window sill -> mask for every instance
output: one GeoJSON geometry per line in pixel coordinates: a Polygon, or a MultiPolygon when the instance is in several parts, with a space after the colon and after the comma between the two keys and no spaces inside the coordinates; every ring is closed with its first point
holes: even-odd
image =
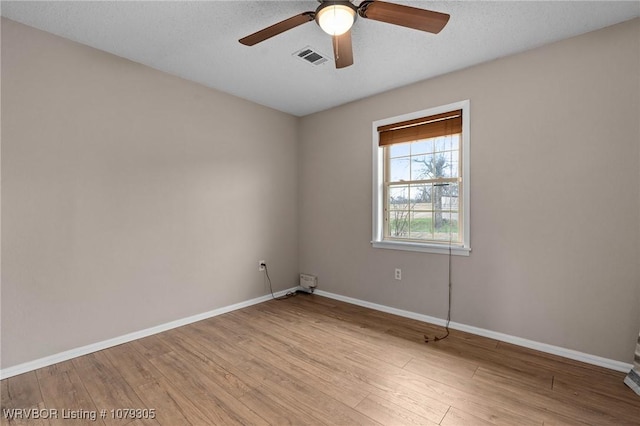
{"type": "Polygon", "coordinates": [[[430,253],[443,254],[450,254],[460,256],[470,256],[471,247],[451,246],[451,251],[448,245],[425,244],[408,242],[390,241],[372,241],[371,243],[374,248],[388,249],[409,251],[430,253]]]}

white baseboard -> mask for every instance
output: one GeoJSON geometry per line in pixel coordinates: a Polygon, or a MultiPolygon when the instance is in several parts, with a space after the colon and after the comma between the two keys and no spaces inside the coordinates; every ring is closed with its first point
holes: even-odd
{"type": "MultiPolygon", "coordinates": [[[[270,300],[271,294],[263,296],[206,312],[185,318],[180,319],[149,328],[110,339],[59,353],[10,367],[0,370],[0,379],[4,379],[31,371],[74,358],[152,335],[226,313],[270,300]]],[[[274,293],[275,297],[283,296],[290,291],[295,291],[297,287],[274,293]]]]}
{"type": "MultiPolygon", "coordinates": [[[[271,294],[260,297],[192,316],[103,341],[84,346],[10,367],[0,370],[0,379],[4,379],[84,355],[105,349],[172,329],[267,301],[271,299],[271,294]]],[[[454,322],[450,322],[450,328],[529,348],[621,372],[627,372],[632,369],[632,364],[630,364],[543,343],[533,341],[493,331],[454,322]]],[[[314,293],[318,295],[416,320],[437,325],[444,326],[446,321],[442,319],[382,305],[332,293],[316,289],[314,293]]],[[[284,295],[290,291],[296,291],[297,287],[273,293],[277,297],[284,295]]]]}
{"type": "MultiPolygon", "coordinates": [[[[450,328],[501,341],[555,355],[621,372],[628,372],[632,369],[632,364],[626,363],[597,356],[573,350],[513,336],[452,321],[449,325],[450,328]]],[[[315,294],[352,304],[424,322],[445,327],[446,320],[412,312],[336,294],[316,289],[315,294]]]]}

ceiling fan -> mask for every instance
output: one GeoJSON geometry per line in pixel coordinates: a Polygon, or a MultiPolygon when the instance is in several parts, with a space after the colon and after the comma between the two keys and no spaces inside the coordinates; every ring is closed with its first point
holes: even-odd
{"type": "Polygon", "coordinates": [[[450,18],[448,14],[407,6],[380,1],[365,0],[356,6],[347,0],[339,1],[317,0],[321,3],[315,11],[307,11],[277,23],[245,37],[238,41],[244,45],[252,46],[307,22],[315,20],[322,29],[333,37],[333,46],[336,68],[343,68],[353,64],[353,58],[351,36],[351,28],[357,16],[437,34],[444,28],[450,18]]]}

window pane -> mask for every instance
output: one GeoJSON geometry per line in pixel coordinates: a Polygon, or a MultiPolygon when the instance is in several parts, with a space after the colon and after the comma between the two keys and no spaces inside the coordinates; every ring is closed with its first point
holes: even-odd
{"type": "Polygon", "coordinates": [[[435,154],[439,160],[442,164],[437,165],[441,167],[438,171],[442,173],[442,177],[458,177],[458,151],[447,151],[445,152],[435,154]]]}
{"type": "Polygon", "coordinates": [[[447,177],[446,173],[448,172],[451,167],[449,162],[449,158],[443,153],[438,153],[434,157],[430,166],[433,175],[437,178],[443,177],[447,177]]]}
{"type": "Polygon", "coordinates": [[[388,147],[390,155],[391,158],[410,155],[410,149],[411,143],[403,143],[401,144],[395,144],[391,145],[388,147]]]}
{"type": "Polygon", "coordinates": [[[458,212],[440,211],[434,211],[434,239],[440,241],[447,241],[458,242],[459,240],[458,212]]]}
{"type": "Polygon", "coordinates": [[[409,210],[389,210],[387,219],[388,223],[388,232],[390,237],[402,237],[406,238],[409,233],[409,217],[410,213],[409,210]]]}
{"type": "Polygon", "coordinates": [[[431,179],[434,177],[432,169],[433,161],[433,155],[420,155],[412,157],[411,166],[411,176],[413,180],[431,179]]]}
{"type": "Polygon", "coordinates": [[[389,177],[389,182],[410,181],[410,158],[399,158],[397,159],[391,159],[389,163],[390,164],[389,177]]]}
{"type": "Polygon", "coordinates": [[[458,193],[459,195],[459,183],[453,182],[442,188],[442,210],[459,210],[458,204],[459,200],[458,193]]]}
{"type": "Polygon", "coordinates": [[[391,186],[388,190],[388,206],[389,210],[409,210],[409,186],[391,186]]]}
{"type": "Polygon", "coordinates": [[[445,177],[450,177],[454,178],[459,176],[459,163],[456,161],[450,161],[448,165],[444,172],[445,173],[445,177]]]}
{"type": "Polygon", "coordinates": [[[431,197],[432,185],[428,184],[422,184],[418,185],[411,185],[410,190],[410,195],[411,209],[416,210],[431,210],[431,207],[425,207],[425,203],[430,203],[431,197]]]}
{"type": "Polygon", "coordinates": [[[415,142],[411,144],[411,154],[414,155],[425,154],[432,153],[434,149],[434,139],[426,139],[428,140],[423,140],[415,142]]]}
{"type": "Polygon", "coordinates": [[[433,184],[425,184],[420,186],[421,189],[422,187],[422,197],[420,200],[421,203],[426,203],[429,205],[428,206],[424,208],[419,208],[422,210],[431,210],[433,209],[432,205],[433,195],[433,184]]]}
{"type": "Polygon", "coordinates": [[[432,212],[426,212],[420,211],[418,212],[414,212],[411,214],[410,229],[410,233],[409,237],[413,239],[426,239],[431,240],[433,236],[433,227],[432,212]]]}
{"type": "Polygon", "coordinates": [[[438,152],[444,151],[451,148],[446,147],[451,145],[450,143],[451,137],[447,136],[444,136],[442,137],[435,138],[435,151],[438,152]]]}
{"type": "Polygon", "coordinates": [[[450,183],[444,186],[434,186],[434,239],[441,241],[449,241],[458,242],[460,241],[458,225],[459,207],[459,183],[450,183]]]}
{"type": "Polygon", "coordinates": [[[458,210],[458,194],[459,184],[455,182],[439,184],[433,184],[434,210],[458,210]]]}
{"type": "Polygon", "coordinates": [[[436,151],[444,151],[455,150],[459,149],[458,142],[459,144],[459,135],[453,136],[447,136],[438,138],[436,144],[436,151]]]}

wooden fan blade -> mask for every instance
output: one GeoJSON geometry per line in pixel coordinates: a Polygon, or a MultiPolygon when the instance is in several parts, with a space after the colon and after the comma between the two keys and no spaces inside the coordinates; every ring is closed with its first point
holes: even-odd
{"type": "Polygon", "coordinates": [[[351,36],[351,32],[350,30],[345,33],[339,36],[333,36],[333,45],[335,61],[336,68],[340,69],[341,68],[347,67],[353,64],[353,56],[351,36]]]}
{"type": "Polygon", "coordinates": [[[239,40],[240,43],[248,46],[252,46],[300,25],[315,19],[315,12],[305,12],[277,23],[257,32],[243,38],[239,40]]]}
{"type": "Polygon", "coordinates": [[[440,32],[448,22],[450,15],[443,13],[380,1],[367,1],[359,6],[359,13],[362,17],[388,23],[436,34],[440,32]]]}

